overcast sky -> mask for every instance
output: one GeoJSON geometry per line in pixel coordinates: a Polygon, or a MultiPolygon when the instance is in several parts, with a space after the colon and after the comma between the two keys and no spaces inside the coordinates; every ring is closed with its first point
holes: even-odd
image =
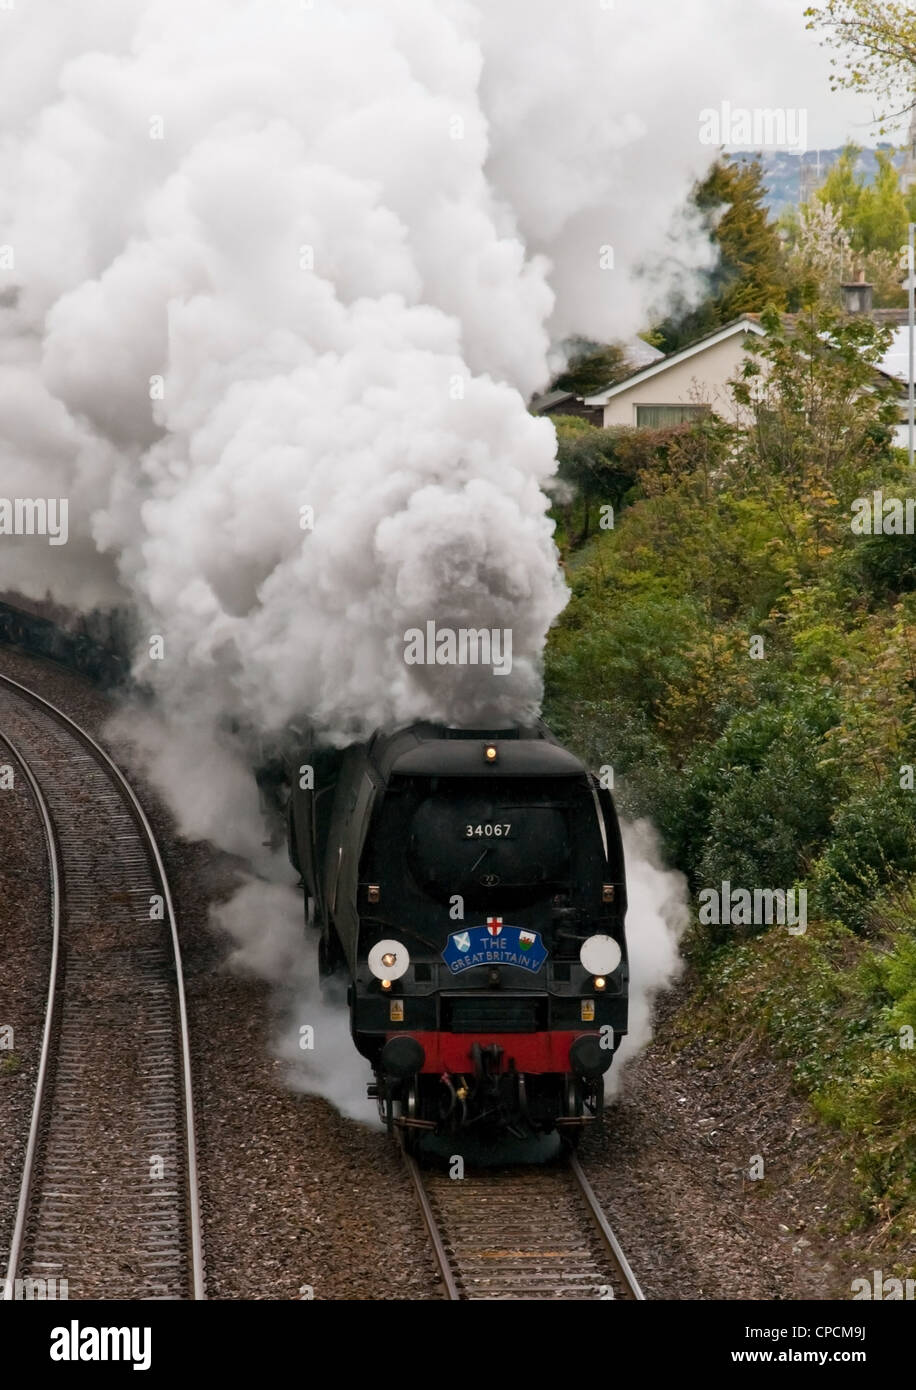
{"type": "MultiPolygon", "coordinates": [[[[824,46],[816,33],[806,30],[804,14],[806,0],[702,0],[697,4],[698,42],[716,48],[721,55],[721,85],[710,93],[709,107],[716,107],[725,99],[735,107],[752,107],[807,109],[808,149],[836,147],[850,137],[860,144],[875,144],[880,139],[904,140],[906,133],[906,120],[894,135],[879,136],[873,122],[878,107],[875,99],[845,91],[830,92],[830,59],[835,51],[824,46]],[[747,52],[749,27],[753,32],[754,57],[747,52]]],[[[682,0],[661,0],[651,8],[661,24],[666,11],[682,0]]],[[[641,5],[645,0],[616,0],[615,7],[623,20],[630,5],[641,5]]]]}

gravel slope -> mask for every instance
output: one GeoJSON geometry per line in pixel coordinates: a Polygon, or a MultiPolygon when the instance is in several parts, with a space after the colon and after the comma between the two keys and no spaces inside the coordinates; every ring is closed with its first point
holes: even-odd
{"type": "Polygon", "coordinates": [[[758,1300],[850,1298],[851,1279],[875,1267],[862,1235],[842,1232],[841,1214],[851,1206],[850,1179],[838,1136],[817,1122],[808,1105],[791,1089],[789,1064],[745,1048],[701,1038],[682,1048],[677,1044],[676,1015],[692,989],[689,978],[667,997],[658,1019],[655,1042],[627,1069],[620,1099],[608,1112],[603,1134],[583,1141],[581,1156],[648,1298],[758,1300]],[[750,1178],[753,1157],[763,1158],[763,1178],[750,1178]]]}

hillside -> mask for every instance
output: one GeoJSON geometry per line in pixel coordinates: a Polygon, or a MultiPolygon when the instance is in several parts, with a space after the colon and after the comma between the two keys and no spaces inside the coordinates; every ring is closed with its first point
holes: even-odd
{"type": "MultiPolygon", "coordinates": [[[[765,203],[772,217],[776,218],[785,210],[799,205],[803,167],[820,166],[821,176],[825,175],[842,154],[842,146],[801,154],[784,151],[764,151],[758,154],[741,152],[731,155],[736,162],[749,162],[756,159],[761,163],[766,194],[765,203]]],[[[877,171],[877,151],[893,152],[897,147],[888,142],[880,142],[875,148],[862,148],[855,170],[865,176],[866,182],[871,183],[877,171]]],[[[898,169],[902,163],[903,156],[898,152],[893,158],[898,169]]]]}

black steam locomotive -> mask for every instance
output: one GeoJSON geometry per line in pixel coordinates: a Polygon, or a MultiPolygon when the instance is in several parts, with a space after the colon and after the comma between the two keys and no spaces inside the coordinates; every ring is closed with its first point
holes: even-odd
{"type": "Polygon", "coordinates": [[[483,731],[418,724],[337,753],[300,750],[290,769],[289,852],[307,890],[307,917],[319,930],[319,964],[323,975],[346,974],[353,1039],[375,1070],[374,1093],[388,1127],[399,1126],[411,1142],[423,1131],[531,1134],[559,1128],[574,1142],[585,1123],[601,1115],[604,1077],[627,1026],[628,966],[624,929],[626,894],[621,836],[612,798],[543,725],[483,731]]]}

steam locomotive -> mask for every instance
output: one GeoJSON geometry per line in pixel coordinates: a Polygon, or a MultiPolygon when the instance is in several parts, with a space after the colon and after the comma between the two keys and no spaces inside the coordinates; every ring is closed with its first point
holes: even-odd
{"type": "Polygon", "coordinates": [[[305,886],[307,919],[318,929],[320,973],[347,977],[352,1039],[374,1068],[373,1094],[389,1130],[398,1127],[411,1147],[424,1132],[522,1135],[560,1130],[571,1144],[602,1111],[604,1078],[627,1027],[628,967],[625,933],[626,892],[621,837],[612,797],[541,723],[487,731],[416,724],[337,752],[300,746],[289,769],[288,840],[290,857],[305,886]]]}

